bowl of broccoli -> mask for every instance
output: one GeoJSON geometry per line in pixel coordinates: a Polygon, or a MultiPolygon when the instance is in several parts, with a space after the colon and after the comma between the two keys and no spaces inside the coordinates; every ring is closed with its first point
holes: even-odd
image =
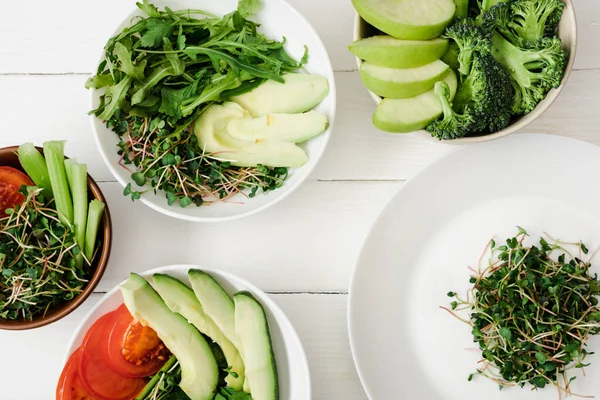
{"type": "MultiPolygon", "coordinates": [[[[394,133],[417,132],[432,139],[455,143],[478,142],[500,138],[520,130],[541,116],[558,97],[570,74],[574,63],[577,45],[577,25],[572,0],[453,0],[457,7],[454,18],[436,40],[447,40],[447,46],[444,54],[436,62],[443,62],[449,66],[449,72],[456,75],[458,84],[452,88],[442,80],[429,81],[427,87],[421,83],[424,93],[414,98],[387,98],[373,92],[366,81],[367,89],[379,108],[393,109],[391,103],[398,109],[405,107],[417,110],[425,117],[418,119],[419,125],[405,123],[401,118],[408,113],[396,113],[398,121],[387,121],[382,130],[394,133]]],[[[406,48],[409,43],[415,51],[431,51],[423,44],[432,40],[418,41],[389,36],[369,23],[357,13],[354,33],[355,41],[351,46],[361,72],[366,65],[378,62],[372,47],[373,38],[377,38],[381,52],[386,54],[384,61],[393,60],[397,48],[406,48]],[[381,38],[386,38],[386,47],[381,49],[381,38]],[[360,52],[354,51],[353,47],[360,47],[360,52]]],[[[392,68],[387,65],[378,66],[392,80],[429,68],[426,64],[408,71],[392,68]]],[[[408,57],[406,51],[396,59],[408,57]]],[[[377,125],[377,110],[374,116],[375,125],[377,125]]]]}

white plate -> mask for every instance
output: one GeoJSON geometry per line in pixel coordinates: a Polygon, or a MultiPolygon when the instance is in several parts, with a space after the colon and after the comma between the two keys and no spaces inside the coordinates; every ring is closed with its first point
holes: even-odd
{"type": "MultiPolygon", "coordinates": [[[[483,398],[487,400],[536,400],[557,398],[556,389],[549,388],[535,392],[518,388],[506,388],[500,392],[495,383],[479,377],[468,383],[467,376],[476,370],[479,353],[465,349],[475,347],[469,328],[438,307],[449,303],[448,291],[463,293],[469,286],[469,265],[476,266],[484,247],[493,236],[505,239],[517,233],[516,226],[521,225],[536,241],[543,231],[565,240],[583,240],[591,250],[600,246],[600,148],[580,141],[557,136],[520,134],[495,141],[459,148],[409,181],[389,203],[373,227],[359,258],[351,284],[349,300],[349,328],[352,351],[359,374],[370,399],[474,400],[483,398]]],[[[572,386],[573,392],[588,395],[600,395],[600,354],[590,356],[591,367],[586,369],[588,377],[579,376],[572,386]]],[[[590,350],[600,350],[600,339],[594,338],[590,343],[590,350]]],[[[596,256],[592,266],[597,272],[600,261],[596,256]]]]}
{"type": "MultiPolygon", "coordinates": [[[[283,312],[271,298],[252,284],[236,276],[222,271],[190,265],[174,265],[153,269],[139,274],[149,280],[154,273],[167,274],[187,284],[189,283],[187,272],[191,268],[203,270],[212,276],[231,294],[241,290],[247,290],[261,303],[266,313],[270,330],[279,378],[280,398],[284,400],[311,400],[311,386],[309,366],[302,344],[293,326],[283,312]]],[[[68,348],[64,361],[80,346],[86,333],[95,321],[107,313],[115,309],[124,302],[118,285],[107,293],[84,318],[76,330],[68,348]]]]}
{"type": "MultiPolygon", "coordinates": [[[[336,90],[333,70],[327,51],[315,30],[303,16],[283,0],[262,0],[262,9],[249,19],[261,24],[258,31],[275,40],[287,39],[285,48],[292,57],[298,60],[303,56],[305,44],[309,50],[309,61],[305,67],[308,73],[322,75],[329,80],[329,95],[314,109],[328,117],[329,125],[327,131],[301,145],[309,157],[309,162],[300,168],[290,169],[289,177],[281,188],[266,194],[258,193],[256,197],[249,199],[241,195],[231,198],[228,203],[220,203],[209,206],[180,208],[177,204],[168,207],[164,192],[154,194],[152,191],[143,195],[141,201],[158,212],[177,218],[200,222],[212,222],[232,220],[251,215],[263,210],[278,202],[294,191],[309,175],[320,159],[328,143],[334,125],[336,105],[336,90]]],[[[130,177],[131,173],[118,164],[119,159],[116,134],[107,128],[99,119],[92,115],[91,122],[96,142],[106,164],[114,176],[124,187],[131,182],[133,189],[138,187],[130,177]]],[[[237,9],[238,0],[158,0],[151,2],[161,9],[166,5],[174,10],[189,9],[200,9],[221,16],[237,9]]],[[[114,36],[130,25],[131,17],[144,15],[141,11],[137,10],[128,16],[116,29],[114,36]]],[[[91,96],[90,110],[98,107],[101,91],[90,90],[91,96]]]]}

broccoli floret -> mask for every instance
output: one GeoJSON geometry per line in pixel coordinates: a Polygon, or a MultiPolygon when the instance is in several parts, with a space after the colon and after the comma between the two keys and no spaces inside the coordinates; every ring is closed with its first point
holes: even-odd
{"type": "Polygon", "coordinates": [[[453,108],[450,100],[451,92],[448,84],[443,81],[435,82],[434,91],[441,103],[443,111],[443,119],[432,122],[426,129],[432,136],[440,140],[449,140],[463,137],[470,133],[475,122],[474,116],[468,108],[463,114],[456,113],[453,108]]]}
{"type": "Polygon", "coordinates": [[[467,18],[459,19],[447,28],[442,37],[451,39],[456,43],[459,49],[458,59],[460,66],[458,69],[461,75],[469,75],[474,53],[485,54],[491,53],[491,42],[489,36],[477,25],[473,19],[467,18]]]}
{"type": "Polygon", "coordinates": [[[532,111],[545,97],[550,89],[559,87],[563,78],[566,64],[566,53],[562,48],[561,40],[557,37],[539,39],[531,44],[530,48],[525,49],[514,45],[495,31],[492,37],[492,54],[494,58],[508,69],[516,92],[513,110],[516,114],[526,114],[532,111]]]}
{"type": "Polygon", "coordinates": [[[564,9],[564,3],[560,0],[515,0],[514,2],[508,3],[501,3],[494,6],[482,16],[482,26],[484,30],[490,32],[494,30],[498,31],[513,44],[522,47],[530,47],[537,40],[545,36],[552,35],[556,32],[559,23],[564,9]]]}
{"type": "Polygon", "coordinates": [[[513,16],[513,24],[512,28],[516,34],[527,42],[532,43],[545,36],[553,35],[556,33],[565,5],[561,0],[517,0],[511,3],[511,8],[513,16]]]}
{"type": "Polygon", "coordinates": [[[464,78],[459,86],[454,102],[454,109],[461,114],[470,109],[475,118],[475,123],[472,128],[476,132],[493,132],[503,129],[509,125],[513,114],[512,109],[515,92],[511,80],[509,72],[490,55],[475,55],[470,74],[464,78]]]}
{"type": "Polygon", "coordinates": [[[494,6],[500,3],[504,3],[512,0],[477,0],[476,2],[472,2],[471,10],[470,11],[470,15],[475,18],[475,17],[479,17],[489,10],[494,6]]]}

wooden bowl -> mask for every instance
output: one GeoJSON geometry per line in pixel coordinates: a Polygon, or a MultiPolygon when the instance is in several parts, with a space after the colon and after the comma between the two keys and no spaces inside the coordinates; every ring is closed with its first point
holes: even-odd
{"type": "MultiPolygon", "coordinates": [[[[25,330],[37,328],[53,323],[66,316],[77,308],[90,296],[101,279],[108,264],[112,242],[112,225],[110,213],[105,197],[97,184],[88,173],[88,195],[90,199],[94,198],[104,202],[106,206],[100,228],[98,234],[98,240],[102,241],[100,253],[92,265],[93,274],[90,278],[88,285],[84,287],[83,292],[73,299],[62,304],[48,311],[47,315],[36,317],[32,321],[19,320],[7,320],[0,317],[0,329],[7,330],[25,330]]],[[[9,166],[24,172],[19,162],[17,154],[18,146],[0,148],[0,166],[9,166]]],[[[38,150],[43,153],[43,148],[37,147],[38,150]]]]}
{"type": "MultiPolygon", "coordinates": [[[[488,134],[482,134],[451,140],[445,140],[442,142],[453,144],[474,143],[497,139],[513,133],[523,128],[538,118],[549,108],[559,95],[564,87],[570,75],[574,64],[577,48],[577,24],[575,11],[573,5],[572,0],[563,0],[565,7],[558,29],[558,35],[561,39],[563,44],[563,49],[567,51],[568,59],[563,79],[561,85],[557,88],[551,89],[544,100],[538,104],[536,108],[530,113],[514,120],[509,126],[502,130],[488,134]]],[[[354,26],[354,40],[374,36],[382,33],[365,21],[360,15],[356,14],[354,26]]],[[[434,138],[425,130],[419,130],[417,133],[439,143],[439,140],[434,138]]],[[[382,98],[369,90],[368,92],[377,105],[381,102],[382,98]]],[[[359,70],[363,62],[360,58],[355,57],[359,70]]]]}

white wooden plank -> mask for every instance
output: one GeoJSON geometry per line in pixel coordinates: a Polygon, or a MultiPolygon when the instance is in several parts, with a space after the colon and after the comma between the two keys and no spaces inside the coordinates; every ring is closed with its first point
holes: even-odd
{"type": "MultiPolygon", "coordinates": [[[[435,142],[417,135],[397,135],[380,132],[372,126],[371,118],[375,106],[360,81],[358,73],[336,73],[338,106],[334,132],[328,149],[311,178],[322,180],[404,180],[413,176],[428,164],[454,149],[453,145],[435,142]]],[[[93,176],[100,180],[114,180],[96,149],[88,118],[88,94],[83,86],[87,76],[0,76],[0,107],[3,124],[0,146],[12,145],[27,141],[42,142],[46,140],[63,138],[68,140],[67,153],[88,163],[93,176]]],[[[600,145],[600,136],[597,128],[600,123],[600,115],[597,111],[597,106],[600,102],[600,70],[587,70],[573,72],[562,94],[549,110],[523,131],[567,135],[600,145]]]]}
{"type": "MultiPolygon", "coordinates": [[[[2,5],[4,18],[0,26],[0,73],[42,73],[89,72],[93,71],[103,45],[123,18],[135,7],[135,0],[107,0],[100,2],[69,0],[62,0],[58,3],[39,0],[9,1],[2,5]],[[8,16],[28,16],[18,18],[8,16]]],[[[324,41],[336,70],[354,70],[356,66],[353,58],[347,50],[347,46],[352,40],[354,10],[349,0],[288,0],[310,21],[324,41]]],[[[580,69],[600,68],[600,55],[596,50],[596,44],[600,39],[600,28],[598,24],[600,5],[596,0],[575,0],[576,12],[579,23],[580,47],[575,68],[580,69]]]]}
{"type": "MultiPolygon", "coordinates": [[[[310,365],[312,378],[313,400],[362,400],[366,398],[356,374],[348,343],[346,317],[346,305],[347,295],[276,294],[272,296],[294,325],[303,343],[310,365]]],[[[64,319],[52,325],[32,331],[12,332],[0,331],[0,342],[11,345],[3,345],[3,359],[7,361],[0,364],[0,376],[2,376],[2,400],[38,400],[52,398],[63,364],[63,358],[72,334],[87,311],[101,298],[101,294],[94,294],[76,311],[64,319]],[[36,384],[31,384],[34,377],[36,384]]]]}
{"type": "Polygon", "coordinates": [[[215,224],[197,224],[173,219],[152,210],[139,202],[134,203],[122,195],[122,187],[117,183],[102,183],[101,187],[110,206],[114,227],[114,241],[109,266],[98,287],[98,291],[107,291],[125,279],[130,271],[137,272],[170,264],[194,264],[231,271],[270,291],[344,291],[348,288],[351,272],[367,232],[382,208],[401,185],[393,182],[356,182],[350,183],[309,181],[294,194],[274,207],[259,214],[237,221],[215,224]]]}

